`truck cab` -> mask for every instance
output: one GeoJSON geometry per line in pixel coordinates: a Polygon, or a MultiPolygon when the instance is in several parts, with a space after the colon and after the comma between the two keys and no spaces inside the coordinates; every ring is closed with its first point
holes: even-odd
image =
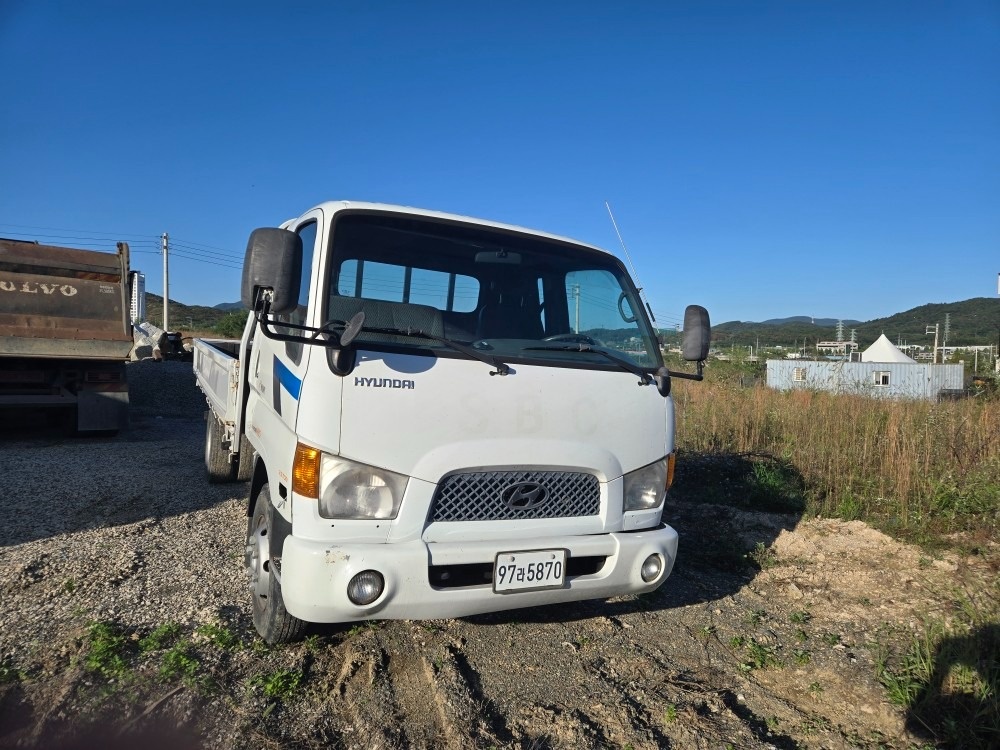
{"type": "Polygon", "coordinates": [[[330,201],[275,229],[258,230],[250,237],[243,277],[243,302],[251,311],[241,344],[229,460],[250,468],[246,562],[257,630],[270,643],[297,638],[307,622],[346,622],[378,618],[439,618],[652,591],[667,579],[676,558],[677,534],[661,518],[674,464],[674,411],[670,391],[671,374],[696,378],[708,347],[708,317],[702,308],[688,308],[686,355],[700,367],[696,376],[666,371],[655,331],[624,265],[610,253],[562,237],[478,219],[379,204],[330,201]]]}

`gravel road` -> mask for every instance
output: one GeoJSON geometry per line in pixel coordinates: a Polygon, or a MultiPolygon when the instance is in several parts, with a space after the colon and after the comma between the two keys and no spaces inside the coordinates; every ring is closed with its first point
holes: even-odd
{"type": "Polygon", "coordinates": [[[926,614],[945,611],[961,560],[918,565],[919,552],[861,525],[744,511],[699,503],[682,466],[665,514],[682,534],[681,558],[666,585],[653,595],[452,620],[374,623],[347,628],[315,627],[304,642],[271,649],[254,636],[242,563],[246,485],[208,485],[202,463],[205,405],[188,363],[143,361],[129,365],[133,425],[114,438],[77,438],[8,421],[0,432],[0,485],[6,513],[0,537],[0,747],[195,747],[700,748],[907,747],[927,741],[889,701],[875,677],[873,644],[904,636],[926,614]]]}

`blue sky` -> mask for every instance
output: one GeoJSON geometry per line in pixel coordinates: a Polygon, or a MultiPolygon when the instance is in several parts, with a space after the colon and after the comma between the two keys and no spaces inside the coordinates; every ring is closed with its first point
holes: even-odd
{"type": "Polygon", "coordinates": [[[663,326],[680,321],[686,303],[708,306],[714,322],[802,315],[869,320],[924,304],[996,295],[1000,250],[1000,1],[791,2],[457,3],[60,2],[0,0],[0,234],[82,247],[128,239],[151,292],[162,293],[162,261],[154,251],[162,231],[171,235],[170,298],[189,304],[212,304],[239,299],[239,267],[247,236],[256,226],[273,226],[326,199],[353,199],[405,204],[498,220],[567,235],[623,255],[604,203],[609,201],[647,297],[663,326]]]}

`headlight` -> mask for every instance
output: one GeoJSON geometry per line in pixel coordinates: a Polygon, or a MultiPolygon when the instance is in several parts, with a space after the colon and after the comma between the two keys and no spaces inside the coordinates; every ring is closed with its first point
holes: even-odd
{"type": "Polygon", "coordinates": [[[624,480],[624,511],[645,510],[656,508],[663,502],[667,487],[668,465],[668,458],[665,457],[659,461],[625,475],[624,480]]]}
{"type": "Polygon", "coordinates": [[[403,475],[324,454],[320,462],[319,493],[319,515],[325,518],[358,519],[393,519],[397,515],[408,478],[403,475]]]}

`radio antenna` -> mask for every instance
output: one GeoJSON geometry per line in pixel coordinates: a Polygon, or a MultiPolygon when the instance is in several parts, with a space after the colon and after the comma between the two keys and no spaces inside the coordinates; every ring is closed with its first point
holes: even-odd
{"type": "MultiPolygon", "coordinates": [[[[605,201],[605,205],[622,248],[625,254],[632,272],[633,277],[639,283],[639,278],[631,259],[630,255],[624,242],[614,217],[608,201],[605,201]]],[[[643,295],[643,288],[640,283],[638,290],[640,298],[646,306],[652,320],[656,322],[655,317],[649,304],[643,295]]]]}

